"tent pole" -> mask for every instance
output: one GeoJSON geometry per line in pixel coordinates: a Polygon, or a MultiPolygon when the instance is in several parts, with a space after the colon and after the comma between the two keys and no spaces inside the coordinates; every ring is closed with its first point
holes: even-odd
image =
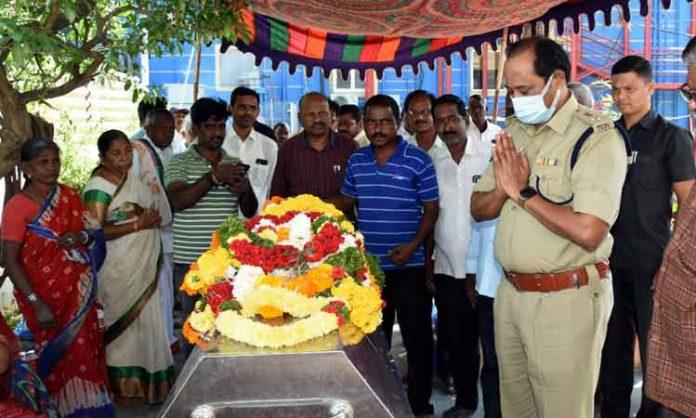
{"type": "Polygon", "coordinates": [[[505,52],[507,48],[507,43],[508,39],[509,27],[503,28],[502,43],[500,47],[497,52],[498,58],[497,74],[496,87],[494,97],[493,122],[494,124],[497,122],[499,105],[499,101],[500,91],[502,86],[503,76],[503,72],[505,57],[505,52]]]}

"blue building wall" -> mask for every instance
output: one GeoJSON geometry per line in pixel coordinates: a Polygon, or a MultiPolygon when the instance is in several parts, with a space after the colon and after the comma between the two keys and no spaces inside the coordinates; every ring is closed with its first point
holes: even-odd
{"type": "MultiPolygon", "coordinates": [[[[328,95],[332,94],[332,82],[318,70],[307,76],[305,69],[301,67],[293,74],[289,74],[287,64],[281,64],[277,70],[273,71],[269,60],[264,60],[255,71],[255,79],[244,83],[256,89],[261,96],[261,119],[267,123],[285,122],[297,128],[297,121],[294,115],[299,98],[305,93],[311,91],[320,91],[328,95]]],[[[689,38],[687,31],[691,21],[691,4],[685,1],[674,1],[670,10],[663,10],[660,0],[654,0],[652,19],[652,60],[655,72],[655,82],[665,84],[682,84],[686,71],[680,60],[681,50],[689,38]]],[[[607,75],[612,64],[623,55],[623,25],[616,23],[608,27],[598,24],[593,33],[584,32],[581,59],[589,65],[603,69],[607,75]]],[[[437,68],[433,71],[423,64],[417,75],[409,68],[405,68],[401,77],[397,77],[395,71],[389,69],[377,83],[376,92],[393,96],[401,102],[410,91],[420,88],[438,94],[438,88],[444,89],[445,81],[438,79],[437,68]]],[[[161,86],[192,83],[194,54],[190,46],[186,46],[181,55],[149,58],[149,85],[161,86]]],[[[686,127],[688,123],[687,105],[676,90],[658,90],[653,99],[656,110],[681,126],[686,127]]],[[[205,95],[229,100],[231,89],[217,89],[216,84],[216,43],[203,49],[200,83],[205,95]]],[[[471,92],[472,82],[470,63],[458,54],[452,56],[451,75],[451,93],[467,98],[471,92]]],[[[633,53],[644,54],[645,19],[639,15],[639,1],[633,0],[631,4],[630,49],[633,53]]],[[[489,111],[491,111],[495,80],[489,79],[489,111]]],[[[609,89],[600,87],[593,89],[597,98],[610,93],[609,89]]],[[[170,96],[170,103],[174,105],[187,105],[191,98],[178,102],[170,96]]],[[[619,11],[614,9],[612,22],[619,22],[619,11]]],[[[587,76],[582,82],[591,83],[597,78],[587,76]]],[[[598,12],[597,21],[603,23],[603,16],[598,12]]],[[[364,98],[359,98],[358,104],[364,103],[364,98]]],[[[173,96],[171,87],[166,93],[173,96]]],[[[226,75],[218,73],[218,78],[226,75]]]]}

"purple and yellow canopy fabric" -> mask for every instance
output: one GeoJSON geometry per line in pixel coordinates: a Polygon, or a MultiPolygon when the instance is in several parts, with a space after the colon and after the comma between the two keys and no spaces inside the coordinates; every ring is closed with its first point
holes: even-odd
{"type": "MultiPolygon", "coordinates": [[[[558,29],[562,30],[562,22],[572,19],[574,29],[579,27],[580,16],[586,15],[590,29],[595,27],[595,12],[602,11],[606,25],[611,22],[611,10],[618,6],[626,20],[630,18],[629,0],[347,0],[252,0],[249,8],[244,10],[244,18],[249,30],[249,38],[237,42],[236,46],[243,52],[252,52],[259,62],[265,56],[272,60],[274,70],[282,61],[289,62],[291,72],[300,64],[310,70],[318,66],[327,72],[337,68],[345,73],[351,69],[358,69],[363,76],[365,70],[375,69],[379,77],[386,68],[394,68],[399,75],[403,66],[411,66],[416,72],[420,63],[425,62],[432,68],[436,58],[443,57],[449,64],[452,53],[463,53],[470,46],[480,53],[482,44],[495,45],[505,27],[509,28],[509,34],[521,35],[525,23],[535,29],[540,25],[547,28],[549,22],[556,20],[558,29]]],[[[647,15],[651,0],[640,0],[640,14],[647,15]]],[[[662,0],[663,7],[669,7],[671,0],[662,0]]],[[[223,41],[223,51],[230,45],[223,41]]]]}

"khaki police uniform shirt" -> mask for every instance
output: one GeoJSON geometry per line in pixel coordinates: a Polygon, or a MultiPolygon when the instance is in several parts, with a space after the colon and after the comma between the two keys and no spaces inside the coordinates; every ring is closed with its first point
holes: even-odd
{"type": "MultiPolygon", "coordinates": [[[[621,193],[627,169],[627,158],[625,146],[611,119],[577,103],[572,95],[567,101],[547,123],[538,128],[521,123],[513,116],[507,119],[507,130],[512,136],[517,149],[525,152],[530,163],[531,173],[529,185],[554,202],[572,201],[566,204],[576,212],[593,215],[611,226],[618,216],[621,193]],[[572,174],[570,168],[572,151],[578,139],[591,126],[594,132],[583,145],[572,174]]],[[[610,233],[594,252],[589,252],[565,238],[552,232],[529,213],[508,198],[502,208],[495,240],[495,251],[497,259],[505,270],[520,273],[546,273],[570,270],[597,263],[609,257],[613,243],[610,233]]],[[[486,192],[495,189],[496,185],[492,162],[476,186],[475,192],[486,192]]]]}

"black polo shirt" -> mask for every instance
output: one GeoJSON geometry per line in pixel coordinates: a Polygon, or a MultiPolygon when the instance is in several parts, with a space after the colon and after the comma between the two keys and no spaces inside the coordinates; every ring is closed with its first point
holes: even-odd
{"type": "MultiPolygon", "coordinates": [[[[638,267],[642,269],[656,270],[661,261],[663,252],[670,238],[670,231],[672,183],[694,179],[696,175],[693,144],[690,134],[685,130],[667,121],[652,110],[628,131],[636,160],[629,170],[623,189],[619,216],[611,231],[615,241],[610,262],[617,267],[638,267]]],[[[623,118],[619,122],[625,126],[623,118]]]]}

